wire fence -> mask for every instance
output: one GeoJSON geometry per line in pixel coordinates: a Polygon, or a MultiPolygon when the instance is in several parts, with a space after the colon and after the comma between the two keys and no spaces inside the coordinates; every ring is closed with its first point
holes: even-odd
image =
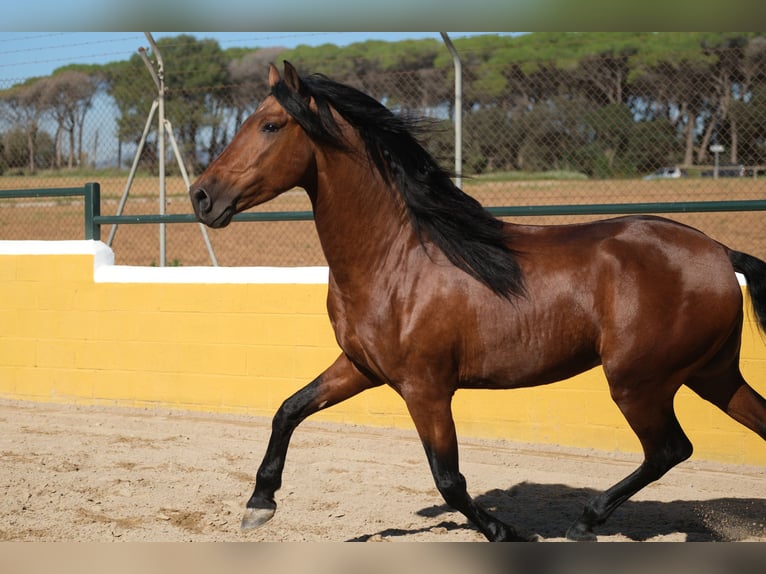
{"type": "MultiPolygon", "coordinates": [[[[539,65],[534,69],[483,59],[463,44],[463,189],[487,206],[746,200],[766,199],[766,48],[739,46],[720,51],[702,67],[666,69],[660,64],[639,74],[627,56],[582,57],[569,68],[539,65]]],[[[164,206],[160,206],[157,122],[153,121],[139,155],[139,143],[158,90],[141,59],[133,58],[115,70],[71,70],[29,83],[0,82],[0,189],[71,187],[95,180],[101,184],[101,215],[114,215],[126,196],[123,214],[191,213],[186,186],[172,149],[167,147],[164,206]],[[136,163],[136,177],[129,182],[132,164],[136,163]]],[[[192,180],[224,147],[267,92],[266,61],[278,59],[273,51],[259,50],[219,64],[225,72],[206,84],[180,72],[184,64],[165,54],[168,78],[166,114],[183,163],[192,180]]],[[[429,117],[433,128],[423,138],[424,145],[451,171],[454,166],[454,73],[451,66],[404,62],[398,69],[384,69],[347,54],[345,69],[338,71],[338,60],[322,65],[296,51],[290,58],[302,73],[322,72],[362,89],[396,111],[429,117]]],[[[325,263],[312,222],[308,221],[235,222],[225,229],[207,231],[219,265],[317,265],[325,263]]],[[[82,239],[82,201],[77,198],[19,198],[0,201],[0,239],[82,239]]],[[[761,212],[676,213],[673,218],[698,227],[721,242],[766,258],[761,212]]],[[[160,228],[154,225],[119,226],[112,244],[118,264],[159,265],[160,228]]],[[[165,229],[167,265],[209,265],[211,260],[198,224],[178,223],[165,229]]],[[[257,211],[308,211],[311,206],[302,190],[291,190],[257,211]]],[[[522,223],[565,223],[595,219],[597,215],[549,215],[530,217],[510,217],[522,223]]],[[[435,46],[442,56],[449,59],[445,46],[435,46]]]]}

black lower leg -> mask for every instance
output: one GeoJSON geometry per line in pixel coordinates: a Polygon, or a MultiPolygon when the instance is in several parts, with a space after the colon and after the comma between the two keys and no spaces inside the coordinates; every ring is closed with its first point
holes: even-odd
{"type": "Polygon", "coordinates": [[[592,529],[604,523],[613,512],[625,501],[648,484],[658,479],[674,466],[690,457],[692,453],[692,446],[673,416],[673,432],[666,434],[660,447],[655,450],[645,450],[645,459],[638,469],[610,488],[587,503],[582,515],[574,525],[566,533],[567,539],[581,541],[596,541],[596,536],[592,529]]]}
{"type": "Polygon", "coordinates": [[[596,536],[593,529],[606,521],[613,511],[631,496],[661,475],[654,472],[648,471],[644,463],[639,468],[614,486],[592,499],[587,503],[581,516],[577,522],[570,527],[566,534],[567,539],[579,541],[596,541],[596,536]]]}
{"type": "Polygon", "coordinates": [[[465,515],[484,535],[490,541],[528,541],[528,539],[521,536],[510,526],[494,517],[474,503],[467,491],[465,478],[458,472],[457,468],[452,468],[442,460],[437,457],[426,446],[426,450],[437,488],[447,504],[465,515]]]}
{"type": "Polygon", "coordinates": [[[281,484],[289,443],[294,431],[303,420],[322,409],[330,407],[378,384],[363,374],[351,363],[346,355],[341,354],[333,364],[317,378],[286,400],[279,408],[272,421],[272,430],[266,452],[257,473],[254,491],[247,503],[247,508],[243,522],[243,528],[252,528],[262,524],[273,516],[276,506],[274,497],[281,484]]]}
{"type": "Polygon", "coordinates": [[[282,477],[289,443],[293,432],[303,420],[318,410],[314,405],[318,387],[321,382],[321,377],[317,377],[314,381],[287,399],[278,410],[273,419],[271,436],[263,459],[257,473],[254,492],[247,503],[247,508],[270,509],[275,509],[274,495],[281,486],[282,477]]]}

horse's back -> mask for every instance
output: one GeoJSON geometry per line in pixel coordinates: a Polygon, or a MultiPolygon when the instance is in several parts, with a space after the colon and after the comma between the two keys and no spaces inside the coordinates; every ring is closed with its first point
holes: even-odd
{"type": "Polygon", "coordinates": [[[605,287],[604,282],[630,290],[631,286],[645,297],[657,296],[679,298],[695,291],[728,293],[737,288],[736,278],[726,247],[696,229],[669,219],[653,216],[629,216],[579,224],[555,226],[519,226],[514,236],[523,238],[522,243],[513,247],[521,253],[522,267],[531,282],[539,277],[547,281],[551,275],[562,273],[585,280],[592,288],[605,287]]]}

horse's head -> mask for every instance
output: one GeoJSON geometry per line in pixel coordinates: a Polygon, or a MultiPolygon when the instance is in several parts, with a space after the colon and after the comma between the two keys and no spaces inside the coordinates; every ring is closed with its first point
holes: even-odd
{"type": "MultiPolygon", "coordinates": [[[[312,142],[301,127],[273,95],[269,95],[246,121],[227,147],[190,186],[189,193],[195,213],[199,220],[212,228],[225,227],[235,214],[267,201],[296,186],[304,186],[313,176],[314,163],[312,142]]],[[[277,85],[280,90],[288,90],[291,97],[304,99],[301,81],[296,71],[289,63],[285,62],[284,82],[274,64],[269,67],[269,82],[273,91],[277,85]]]]}

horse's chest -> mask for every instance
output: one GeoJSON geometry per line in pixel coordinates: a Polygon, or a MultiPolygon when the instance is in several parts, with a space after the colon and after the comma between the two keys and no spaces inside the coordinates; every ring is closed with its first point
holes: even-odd
{"type": "Polygon", "coordinates": [[[410,349],[409,339],[403,331],[401,313],[396,312],[391,306],[384,301],[375,302],[345,299],[331,294],[328,298],[328,313],[339,347],[359,367],[385,381],[392,377],[391,373],[404,361],[410,349]]]}

